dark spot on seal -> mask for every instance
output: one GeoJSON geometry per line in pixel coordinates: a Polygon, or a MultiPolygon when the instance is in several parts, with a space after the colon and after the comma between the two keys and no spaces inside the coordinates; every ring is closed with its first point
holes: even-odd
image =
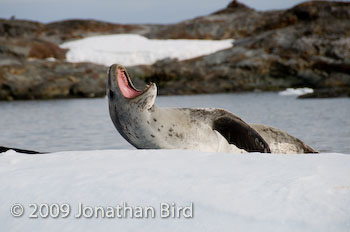
{"type": "Polygon", "coordinates": [[[156,129],[160,132],[160,128],[156,129]]]}
{"type": "Polygon", "coordinates": [[[161,125],[162,128],[165,126],[161,125]]]}
{"type": "Polygon", "coordinates": [[[170,127],[169,132],[172,132],[173,130],[173,128],[171,128],[170,127]]]}
{"type": "Polygon", "coordinates": [[[155,137],[152,133],[151,136],[152,137],[154,138],[155,137]]]}
{"type": "Polygon", "coordinates": [[[147,124],[151,124],[150,123],[147,119],[147,124]]]}
{"type": "Polygon", "coordinates": [[[173,125],[174,128],[175,126],[175,124],[171,124],[173,125]]]}
{"type": "Polygon", "coordinates": [[[168,136],[172,137],[172,134],[170,133],[169,132],[168,136]]]}
{"type": "Polygon", "coordinates": [[[157,122],[157,119],[153,118],[153,121],[156,122],[157,122]]]}

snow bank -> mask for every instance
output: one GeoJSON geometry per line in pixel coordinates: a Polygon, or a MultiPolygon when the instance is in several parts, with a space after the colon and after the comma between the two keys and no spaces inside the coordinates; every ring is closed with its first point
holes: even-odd
{"type": "Polygon", "coordinates": [[[183,39],[179,40],[151,40],[139,35],[129,34],[119,34],[115,35],[107,35],[90,37],[65,43],[60,47],[70,49],[67,54],[67,60],[70,62],[91,62],[109,66],[115,63],[119,63],[127,66],[143,64],[151,64],[158,60],[169,58],[176,58],[180,60],[188,59],[216,52],[216,51],[232,47],[233,40],[187,40],[183,39]]]}
{"type": "Polygon", "coordinates": [[[10,151],[0,154],[0,214],[2,231],[187,231],[338,231],[350,231],[350,156],[338,154],[300,155],[276,155],[260,154],[238,155],[219,153],[205,153],[189,151],[167,150],[109,150],[105,151],[64,152],[40,155],[25,155],[10,151]],[[156,210],[156,217],[146,219],[124,218],[76,218],[79,203],[92,207],[121,205],[124,201],[130,206],[153,206],[156,210]],[[72,213],[66,218],[28,218],[33,209],[28,207],[29,203],[70,204],[72,213]],[[159,218],[159,205],[164,202],[174,203],[178,206],[187,206],[193,202],[193,218],[159,218]],[[21,203],[25,207],[24,216],[16,218],[10,215],[10,206],[16,203],[21,203]]]}
{"type": "Polygon", "coordinates": [[[309,93],[313,93],[314,90],[310,88],[304,87],[306,88],[287,88],[286,90],[279,92],[279,95],[284,96],[296,95],[297,96],[309,93]]]}

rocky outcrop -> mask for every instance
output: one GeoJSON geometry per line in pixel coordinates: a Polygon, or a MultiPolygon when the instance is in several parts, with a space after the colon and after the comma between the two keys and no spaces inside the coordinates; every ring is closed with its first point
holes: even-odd
{"type": "MultiPolygon", "coordinates": [[[[328,19],[333,20],[349,19],[349,3],[345,2],[309,1],[298,5],[288,10],[272,11],[256,11],[236,1],[232,1],[226,8],[218,11],[210,15],[184,21],[179,23],[157,28],[157,30],[145,34],[152,38],[175,39],[228,39],[232,38],[237,39],[241,39],[257,35],[263,32],[284,28],[298,24],[302,24],[313,23],[315,27],[310,33],[318,31],[316,35],[321,34],[323,26],[330,27],[327,25],[328,19]]],[[[341,28],[347,22],[341,22],[337,32],[341,32],[341,28]]]]}
{"type": "Polygon", "coordinates": [[[228,7],[213,14],[188,20],[175,24],[164,27],[146,34],[146,36],[151,38],[172,39],[219,39],[242,38],[250,35],[263,23],[262,19],[263,13],[258,12],[240,3],[232,2],[228,7]]]}
{"type": "Polygon", "coordinates": [[[171,25],[126,25],[88,20],[70,20],[46,24],[21,20],[0,20],[0,99],[30,99],[68,97],[91,97],[104,95],[105,67],[88,63],[72,64],[64,61],[66,51],[57,45],[65,41],[94,35],[120,33],[134,33],[144,35],[150,38],[171,39],[235,39],[233,47],[213,54],[189,60],[182,61],[167,59],[159,61],[152,65],[127,67],[131,74],[146,82],[152,81],[157,83],[160,88],[160,94],[188,94],[264,90],[278,90],[290,87],[310,87],[316,89],[347,89],[350,85],[350,3],[340,2],[311,1],[300,4],[288,10],[259,12],[240,3],[233,1],[227,7],[212,14],[171,25]]]}
{"type": "Polygon", "coordinates": [[[44,59],[49,58],[53,58],[63,60],[65,59],[66,50],[59,47],[57,44],[47,41],[36,39],[14,38],[15,39],[0,38],[0,57],[2,58],[0,61],[0,65],[4,64],[4,62],[7,62],[6,59],[17,59],[15,60],[30,58],[44,59]]]}
{"type": "Polygon", "coordinates": [[[148,81],[155,81],[160,87],[160,94],[184,94],[263,90],[277,90],[290,87],[333,88],[341,88],[350,86],[350,3],[336,2],[307,2],[285,11],[257,12],[238,3],[233,2],[227,9],[218,12],[207,17],[203,17],[170,26],[163,30],[161,34],[174,38],[212,38],[216,39],[229,38],[236,38],[233,47],[210,55],[184,61],[168,60],[160,61],[153,65],[132,67],[130,72],[148,81]]]}
{"type": "Polygon", "coordinates": [[[346,97],[350,97],[350,88],[329,88],[327,89],[315,89],[313,93],[309,93],[302,95],[301,95],[297,97],[301,99],[316,98],[329,98],[346,97]]]}
{"type": "Polygon", "coordinates": [[[60,48],[58,45],[47,41],[42,41],[38,40],[40,41],[31,41],[30,45],[30,49],[28,55],[29,58],[35,58],[40,59],[53,58],[63,60],[67,57],[65,55],[67,51],[68,50],[60,48]]]}
{"type": "Polygon", "coordinates": [[[18,20],[12,20],[0,19],[0,37],[11,39],[37,39],[52,42],[58,44],[69,40],[78,39],[94,35],[113,34],[126,33],[141,34],[152,33],[163,27],[162,25],[140,25],[120,24],[116,24],[93,20],[67,20],[44,24],[32,21],[18,20]]]}
{"type": "Polygon", "coordinates": [[[60,48],[59,44],[65,41],[95,35],[119,33],[136,33],[140,34],[152,31],[158,25],[127,25],[115,24],[91,20],[69,20],[46,24],[36,22],[21,20],[8,20],[0,19],[0,100],[37,99],[69,98],[80,97],[101,97],[105,95],[106,67],[89,63],[71,63],[65,62],[65,55],[67,50],[60,48]]]}
{"type": "Polygon", "coordinates": [[[14,20],[12,19],[8,20],[4,19],[0,19],[0,35],[1,37],[14,38],[32,38],[37,37],[41,34],[39,33],[44,30],[45,26],[45,24],[40,23],[31,21],[23,20],[14,20]]]}
{"type": "Polygon", "coordinates": [[[0,99],[5,100],[32,99],[74,98],[75,97],[101,97],[105,95],[105,80],[106,78],[105,73],[106,71],[104,66],[87,63],[79,63],[75,64],[62,61],[55,61],[31,60],[16,64],[4,65],[0,67],[0,99]]]}
{"type": "Polygon", "coordinates": [[[92,20],[67,20],[58,22],[51,23],[46,25],[46,30],[40,35],[49,40],[59,43],[66,41],[75,39],[79,39],[90,36],[108,34],[119,34],[124,33],[139,34],[143,34],[151,31],[153,27],[157,27],[157,25],[138,25],[116,24],[110,23],[92,20]]]}

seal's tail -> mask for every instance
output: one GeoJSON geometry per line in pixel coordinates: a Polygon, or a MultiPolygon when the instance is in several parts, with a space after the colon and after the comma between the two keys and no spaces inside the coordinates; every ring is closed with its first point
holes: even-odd
{"type": "Polygon", "coordinates": [[[46,152],[40,152],[29,150],[20,149],[7,147],[1,146],[0,147],[0,153],[5,152],[9,150],[13,150],[20,153],[31,154],[43,154],[46,152]]]}

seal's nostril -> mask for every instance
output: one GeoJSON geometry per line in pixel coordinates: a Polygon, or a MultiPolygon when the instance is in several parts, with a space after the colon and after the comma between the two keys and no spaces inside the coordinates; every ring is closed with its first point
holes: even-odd
{"type": "Polygon", "coordinates": [[[112,85],[110,76],[108,76],[108,81],[107,79],[108,87],[109,87],[113,86],[112,85]]]}
{"type": "Polygon", "coordinates": [[[114,97],[114,93],[111,91],[109,91],[108,94],[110,98],[113,98],[114,97]]]}

